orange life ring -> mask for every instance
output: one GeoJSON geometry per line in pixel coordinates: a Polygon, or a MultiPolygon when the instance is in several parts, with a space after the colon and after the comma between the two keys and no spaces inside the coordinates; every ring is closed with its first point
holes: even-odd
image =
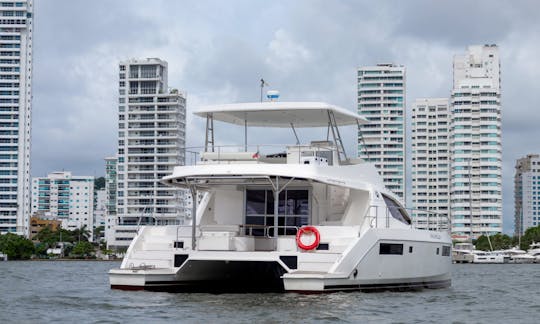
{"type": "Polygon", "coordinates": [[[296,242],[299,248],[303,249],[304,250],[312,250],[319,246],[320,240],[320,234],[318,230],[313,226],[304,226],[299,229],[296,236],[296,242]],[[306,233],[312,233],[315,235],[315,239],[313,243],[308,245],[303,244],[301,240],[302,235],[306,233]]]}

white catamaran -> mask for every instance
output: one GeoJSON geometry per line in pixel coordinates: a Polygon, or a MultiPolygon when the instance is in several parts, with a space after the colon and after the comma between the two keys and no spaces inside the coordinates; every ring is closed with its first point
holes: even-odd
{"type": "Polygon", "coordinates": [[[446,216],[436,217],[435,230],[418,230],[396,195],[385,188],[374,165],[346,156],[339,130],[340,126],[356,126],[367,122],[364,118],[345,109],[324,103],[310,102],[263,102],[210,106],[199,110],[194,114],[206,118],[206,142],[195,165],[175,167],[173,174],[162,179],[164,184],[190,189],[193,205],[192,220],[190,225],[143,226],[132,242],[119,269],[113,269],[109,272],[111,288],[135,290],[218,292],[259,292],[272,291],[325,292],[347,290],[415,289],[448,287],[451,283],[451,241],[448,231],[449,222],[446,216]],[[297,145],[273,146],[259,145],[250,150],[247,141],[247,127],[292,128],[297,145]],[[214,120],[246,127],[246,141],[241,150],[214,146],[214,120]],[[326,139],[299,144],[296,128],[323,128],[326,139]]]}

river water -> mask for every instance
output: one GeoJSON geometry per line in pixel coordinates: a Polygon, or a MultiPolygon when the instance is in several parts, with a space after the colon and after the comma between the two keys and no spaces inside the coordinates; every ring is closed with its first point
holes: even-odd
{"type": "Polygon", "coordinates": [[[230,323],[327,322],[374,323],[540,323],[540,264],[469,265],[465,264],[453,265],[452,288],[415,292],[396,292],[366,293],[356,292],[315,295],[283,294],[178,294],[147,292],[133,292],[110,290],[108,283],[107,271],[111,268],[120,266],[118,262],[52,261],[29,262],[0,262],[0,323],[45,323],[49,322],[78,323],[165,323],[175,322],[204,323],[226,322],[230,323]]]}

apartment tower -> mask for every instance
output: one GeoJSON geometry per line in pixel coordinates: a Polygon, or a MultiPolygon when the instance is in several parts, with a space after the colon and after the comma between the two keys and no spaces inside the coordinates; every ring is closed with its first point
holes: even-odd
{"type": "Polygon", "coordinates": [[[406,190],[405,183],[405,121],[406,117],[405,88],[406,82],[405,67],[392,64],[378,64],[374,66],[360,67],[357,72],[358,96],[358,113],[371,122],[360,127],[358,137],[358,156],[375,164],[384,180],[385,186],[399,196],[404,203],[406,190]]]}
{"type": "MultiPolygon", "coordinates": [[[[159,182],[161,178],[172,173],[175,166],[184,164],[185,129],[185,95],[175,89],[169,89],[167,62],[156,58],[134,59],[119,63],[119,130],[117,176],[117,205],[118,227],[142,224],[163,224],[176,223],[183,215],[183,191],[165,186],[159,182]]],[[[122,231],[117,230],[116,240],[127,245],[134,235],[125,227],[122,231]]]]}
{"type": "Polygon", "coordinates": [[[33,0],[5,0],[0,3],[0,152],[0,234],[10,232],[28,236],[30,225],[30,152],[31,136],[32,60],[33,0]]]}
{"type": "Polygon", "coordinates": [[[522,236],[528,228],[540,225],[540,155],[536,154],[530,154],[516,161],[514,180],[514,236],[522,236]]]}
{"type": "Polygon", "coordinates": [[[415,222],[420,229],[437,229],[437,218],[447,217],[449,212],[450,200],[449,190],[450,162],[449,136],[450,130],[449,98],[428,98],[424,99],[418,99],[413,103],[412,114],[412,190],[413,214],[415,222]]]}
{"type": "Polygon", "coordinates": [[[62,228],[70,230],[81,229],[79,228],[86,227],[90,234],[90,241],[93,237],[94,209],[94,176],[75,176],[70,172],[61,171],[51,173],[46,177],[36,177],[32,179],[32,215],[42,219],[54,220],[61,221],[62,228]]]}
{"type": "Polygon", "coordinates": [[[476,238],[482,235],[493,235],[502,232],[502,182],[501,109],[500,94],[501,90],[499,53],[497,45],[469,46],[465,55],[455,55],[453,65],[453,89],[451,95],[451,133],[450,140],[452,161],[451,162],[451,179],[450,183],[452,227],[453,237],[463,239],[476,238]]]}

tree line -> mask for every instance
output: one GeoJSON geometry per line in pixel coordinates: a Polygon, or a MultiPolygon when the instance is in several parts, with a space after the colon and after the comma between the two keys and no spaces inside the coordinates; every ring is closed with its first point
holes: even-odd
{"type": "Polygon", "coordinates": [[[540,242],[540,225],[535,227],[531,227],[527,229],[522,237],[520,238],[516,236],[512,237],[504,234],[499,234],[493,235],[488,237],[483,235],[478,238],[474,243],[477,250],[489,251],[493,249],[494,250],[503,250],[510,249],[514,247],[519,245],[519,248],[526,251],[533,242],[540,242]]]}
{"type": "MultiPolygon", "coordinates": [[[[37,233],[33,241],[22,236],[11,233],[0,235],[0,251],[8,256],[8,260],[26,260],[33,257],[38,258],[43,258],[48,257],[47,250],[51,248],[55,248],[62,242],[63,256],[75,258],[84,258],[91,257],[97,248],[105,249],[103,245],[100,247],[99,244],[92,244],[89,240],[90,231],[84,226],[81,228],[72,230],[60,229],[54,230],[47,226],[37,233]]],[[[99,233],[104,228],[94,230],[99,233]]]]}

